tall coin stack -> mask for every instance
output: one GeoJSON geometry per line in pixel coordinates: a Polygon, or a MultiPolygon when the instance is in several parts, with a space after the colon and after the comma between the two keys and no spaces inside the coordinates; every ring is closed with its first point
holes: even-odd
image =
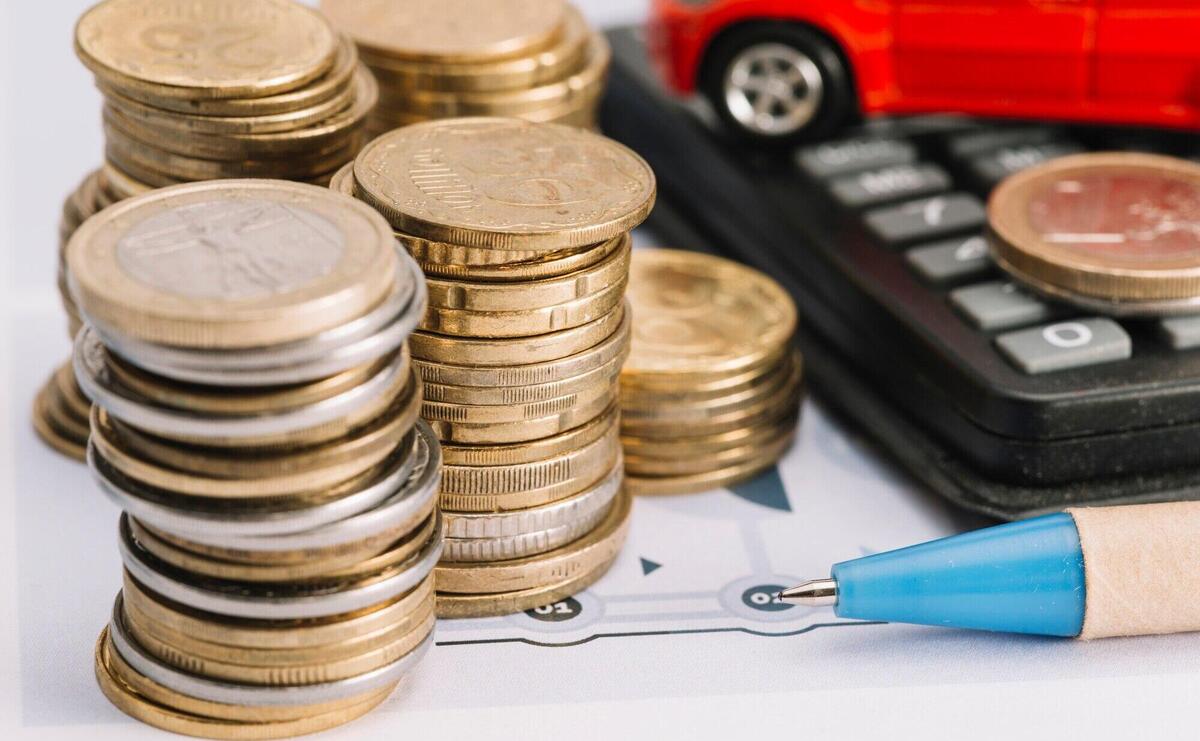
{"type": "Polygon", "coordinates": [[[583,589],[606,571],[623,543],[629,514],[618,441],[617,379],[627,351],[631,320],[623,299],[630,253],[629,231],[644,219],[653,205],[656,179],[646,163],[623,146],[583,129],[507,119],[476,118],[422,123],[392,132],[368,144],[349,171],[335,177],[334,186],[356,194],[384,214],[427,275],[431,307],[412,343],[414,362],[427,385],[422,414],[442,441],[445,460],[442,501],[447,539],[437,578],[439,616],[451,617],[505,614],[540,606],[583,589]]]}
{"type": "Polygon", "coordinates": [[[790,344],[797,325],[796,309],[789,295],[770,277],[729,260],[693,252],[659,249],[634,253],[628,293],[636,316],[631,353],[621,376],[621,434],[624,447],[628,487],[634,494],[672,494],[704,491],[748,479],[775,463],[791,445],[798,420],[802,385],[801,358],[790,344]]]}
{"type": "Polygon", "coordinates": [[[101,489],[124,510],[118,527],[125,582],[96,648],[96,676],[107,698],[129,715],[174,732],[222,738],[266,738],[316,731],[350,720],[381,702],[431,645],[434,619],[433,571],[441,553],[442,522],[436,506],[441,460],[437,437],[419,417],[421,385],[405,342],[427,307],[426,289],[417,264],[398,248],[388,223],[364,204],[316,186],[269,180],[228,180],[169,187],[116,204],[80,227],[67,247],[73,295],[88,323],[76,340],[75,371],[94,404],[88,460],[101,489]]]}
{"type": "Polygon", "coordinates": [[[593,128],[612,53],[603,35],[589,28],[581,13],[563,0],[405,0],[322,0],[321,7],[333,24],[354,38],[362,57],[380,82],[380,103],[372,118],[372,130],[376,135],[397,127],[430,119],[467,116],[501,116],[593,128]]]}
{"type": "MultiPolygon", "coordinates": [[[[85,219],[106,206],[150,189],[190,181],[234,177],[282,178],[326,184],[333,171],[352,159],[366,139],[366,120],[379,95],[373,76],[359,61],[354,42],[337,34],[320,14],[288,0],[106,0],[83,14],[75,29],[76,54],[93,73],[104,98],[105,163],[66,202],[61,230],[62,245],[85,219]]],[[[81,459],[86,441],[78,424],[79,399],[62,392],[75,384],[68,368],[46,383],[35,404],[34,427],[56,449],[81,459]]],[[[63,301],[74,339],[79,314],[64,290],[63,301]]],[[[60,289],[68,283],[60,261],[60,289]]]]}

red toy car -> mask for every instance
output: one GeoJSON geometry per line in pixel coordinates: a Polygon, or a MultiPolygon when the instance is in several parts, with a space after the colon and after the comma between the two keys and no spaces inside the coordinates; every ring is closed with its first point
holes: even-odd
{"type": "Polygon", "coordinates": [[[754,140],[788,142],[826,135],[853,115],[959,112],[976,115],[1200,129],[1200,0],[655,0],[650,42],[671,86],[684,93],[698,90],[708,98],[730,129],[754,140]]]}

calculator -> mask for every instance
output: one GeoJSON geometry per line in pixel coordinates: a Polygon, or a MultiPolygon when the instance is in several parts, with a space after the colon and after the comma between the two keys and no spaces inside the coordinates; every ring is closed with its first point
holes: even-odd
{"type": "Polygon", "coordinates": [[[672,97],[655,76],[638,28],[610,32],[615,57],[600,122],[605,133],[631,146],[649,161],[659,178],[659,201],[649,225],[666,245],[715,252],[742,261],[778,279],[797,301],[803,323],[797,339],[805,356],[809,385],[829,407],[848,418],[934,491],[967,508],[1006,519],[1073,506],[1200,498],[1200,317],[1133,319],[1106,316],[1048,301],[1011,282],[992,264],[985,236],[987,195],[1005,176],[1054,157],[1092,150],[1138,150],[1200,158],[1200,134],[929,117],[871,121],[840,132],[837,138],[788,150],[755,150],[723,136],[695,103],[672,97]]]}

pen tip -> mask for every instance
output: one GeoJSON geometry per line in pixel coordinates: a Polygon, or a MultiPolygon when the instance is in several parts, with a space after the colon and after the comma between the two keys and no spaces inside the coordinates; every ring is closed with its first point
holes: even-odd
{"type": "Polygon", "coordinates": [[[832,579],[817,579],[807,581],[799,585],[783,590],[777,595],[777,599],[784,602],[809,606],[832,606],[837,604],[837,582],[832,579]]]}

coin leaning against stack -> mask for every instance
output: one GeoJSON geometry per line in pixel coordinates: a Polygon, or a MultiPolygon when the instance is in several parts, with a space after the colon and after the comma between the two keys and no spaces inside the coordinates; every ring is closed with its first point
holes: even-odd
{"type": "Polygon", "coordinates": [[[629,231],[647,216],[655,196],[654,174],[638,156],[615,142],[578,128],[505,119],[472,118],[421,123],[392,132],[368,144],[350,169],[334,178],[334,187],[356,195],[382,212],[428,276],[430,310],[412,340],[414,363],[427,384],[422,413],[442,442],[445,461],[442,500],[447,543],[437,574],[439,616],[450,617],[496,615],[531,609],[581,590],[604,574],[624,541],[631,505],[624,488],[618,436],[617,379],[626,355],[632,321],[624,300],[630,251],[629,231]]]}
{"type": "Polygon", "coordinates": [[[636,316],[630,356],[621,375],[621,432],[629,490],[636,494],[674,494],[704,491],[746,480],[775,463],[790,448],[798,421],[802,384],[801,358],[791,343],[798,319],[792,298],[774,281],[763,274],[728,260],[689,251],[650,249],[634,252],[628,294],[636,316]]]}
{"type": "Polygon", "coordinates": [[[405,341],[426,310],[427,294],[418,266],[398,246],[387,222],[364,204],[316,186],[269,180],[229,180],[170,187],[124,201],[90,220],[75,233],[68,247],[72,293],[86,322],[76,342],[75,372],[93,404],[88,459],[101,490],[124,510],[118,530],[125,582],[97,646],[95,672],[103,692],[122,712],[178,733],[224,738],[269,738],[321,730],[357,717],[382,701],[431,645],[434,616],[433,570],[441,554],[443,525],[437,506],[441,459],[437,438],[418,415],[423,392],[405,341]]]}
{"type": "Polygon", "coordinates": [[[383,0],[322,0],[321,8],[334,25],[354,38],[362,57],[380,82],[380,102],[372,118],[372,130],[376,135],[397,127],[429,119],[468,116],[500,116],[594,128],[599,103],[612,53],[603,35],[591,29],[580,12],[563,0],[494,0],[484,3],[467,0],[410,0],[400,3],[383,0]]]}

